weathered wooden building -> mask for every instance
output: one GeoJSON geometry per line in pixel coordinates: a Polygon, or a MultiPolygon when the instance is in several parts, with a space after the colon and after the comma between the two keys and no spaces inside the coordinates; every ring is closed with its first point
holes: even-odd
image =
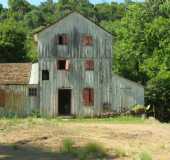
{"type": "MultiPolygon", "coordinates": [[[[17,73],[15,69],[10,71],[7,77],[10,83],[4,81],[5,74],[0,76],[0,106],[5,106],[5,108],[22,113],[28,113],[37,108],[43,116],[71,115],[84,116],[92,116],[99,115],[106,111],[112,111],[119,112],[128,107],[135,104],[144,104],[144,89],[141,85],[118,76],[112,73],[113,54],[112,47],[112,35],[108,32],[90,20],[86,18],[77,12],[73,12],[46,28],[35,34],[35,39],[38,45],[38,63],[33,65],[29,64],[8,64],[11,65],[25,65],[30,69],[26,69],[18,76],[25,81],[19,81],[19,78],[14,74],[16,81],[12,81],[12,73],[17,73]],[[30,73],[25,75],[24,72],[29,72],[30,73]]],[[[1,65],[9,65],[7,64],[0,64],[0,75],[1,73],[1,65]]]]}

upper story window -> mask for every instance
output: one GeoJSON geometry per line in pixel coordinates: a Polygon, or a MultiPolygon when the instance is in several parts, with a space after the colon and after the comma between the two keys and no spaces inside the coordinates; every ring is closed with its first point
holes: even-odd
{"type": "Polygon", "coordinates": [[[70,61],[68,60],[58,60],[57,65],[58,70],[69,70],[70,65],[70,61]]]}
{"type": "Polygon", "coordinates": [[[94,61],[92,60],[86,60],[85,63],[85,70],[94,70],[94,61]]]}
{"type": "Polygon", "coordinates": [[[59,34],[57,37],[57,44],[62,45],[67,45],[69,40],[68,37],[68,35],[66,34],[59,34]]]}
{"type": "Polygon", "coordinates": [[[47,70],[42,70],[42,80],[49,80],[49,71],[47,70]]]}
{"type": "Polygon", "coordinates": [[[93,43],[93,37],[90,35],[84,35],[82,38],[82,44],[86,46],[91,46],[93,43]]]}

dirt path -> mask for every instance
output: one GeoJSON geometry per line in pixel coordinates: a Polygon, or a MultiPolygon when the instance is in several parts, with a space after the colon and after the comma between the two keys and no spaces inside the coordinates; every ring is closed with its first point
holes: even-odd
{"type": "Polygon", "coordinates": [[[44,123],[40,123],[32,124],[23,122],[23,124],[19,124],[11,128],[3,130],[3,126],[0,125],[1,130],[0,133],[0,160],[32,160],[37,159],[44,160],[69,159],[61,156],[59,152],[61,146],[61,142],[66,138],[70,138],[74,140],[78,146],[82,146],[87,143],[91,142],[95,142],[103,144],[109,151],[111,154],[116,149],[121,149],[125,151],[127,156],[123,158],[119,158],[119,160],[131,160],[138,154],[142,151],[146,151],[152,154],[154,160],[170,160],[170,125],[166,124],[161,124],[157,123],[153,124],[107,124],[101,123],[97,124],[93,123],[44,123]]]}

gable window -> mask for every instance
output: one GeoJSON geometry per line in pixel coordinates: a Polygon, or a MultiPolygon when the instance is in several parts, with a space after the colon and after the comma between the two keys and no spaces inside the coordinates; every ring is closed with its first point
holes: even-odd
{"type": "Polygon", "coordinates": [[[37,88],[29,88],[29,96],[37,96],[37,88]]]}
{"type": "Polygon", "coordinates": [[[92,88],[84,88],[83,91],[83,101],[84,105],[89,106],[93,106],[94,104],[94,89],[92,88]]]}
{"type": "Polygon", "coordinates": [[[0,107],[4,107],[5,105],[5,94],[4,90],[0,90],[0,107]]]}
{"type": "Polygon", "coordinates": [[[93,44],[93,40],[92,36],[88,35],[84,35],[82,38],[82,44],[86,46],[91,46],[93,44]]]}
{"type": "Polygon", "coordinates": [[[47,70],[42,70],[42,80],[49,80],[49,71],[47,70]]]}
{"type": "Polygon", "coordinates": [[[94,70],[94,61],[92,60],[86,60],[85,63],[85,70],[94,70]]]}
{"type": "Polygon", "coordinates": [[[58,70],[69,70],[70,65],[70,61],[68,60],[58,60],[57,65],[58,70]]]}
{"type": "Polygon", "coordinates": [[[57,37],[57,43],[60,45],[64,45],[68,44],[68,38],[67,34],[59,34],[57,37]]]}

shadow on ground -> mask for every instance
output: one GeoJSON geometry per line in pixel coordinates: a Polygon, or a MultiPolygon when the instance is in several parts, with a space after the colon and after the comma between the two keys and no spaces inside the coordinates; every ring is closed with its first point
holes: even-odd
{"type": "MultiPolygon", "coordinates": [[[[71,156],[73,155],[68,154],[64,154],[56,152],[54,152],[42,149],[31,145],[19,143],[14,143],[16,144],[0,144],[0,160],[78,160],[78,158],[71,156]]],[[[108,157],[104,159],[106,160],[110,160],[115,158],[108,157]]]]}
{"type": "Polygon", "coordinates": [[[74,160],[74,157],[72,157],[69,155],[65,155],[60,153],[52,152],[39,148],[29,145],[10,144],[0,144],[0,160],[74,160]]]}

